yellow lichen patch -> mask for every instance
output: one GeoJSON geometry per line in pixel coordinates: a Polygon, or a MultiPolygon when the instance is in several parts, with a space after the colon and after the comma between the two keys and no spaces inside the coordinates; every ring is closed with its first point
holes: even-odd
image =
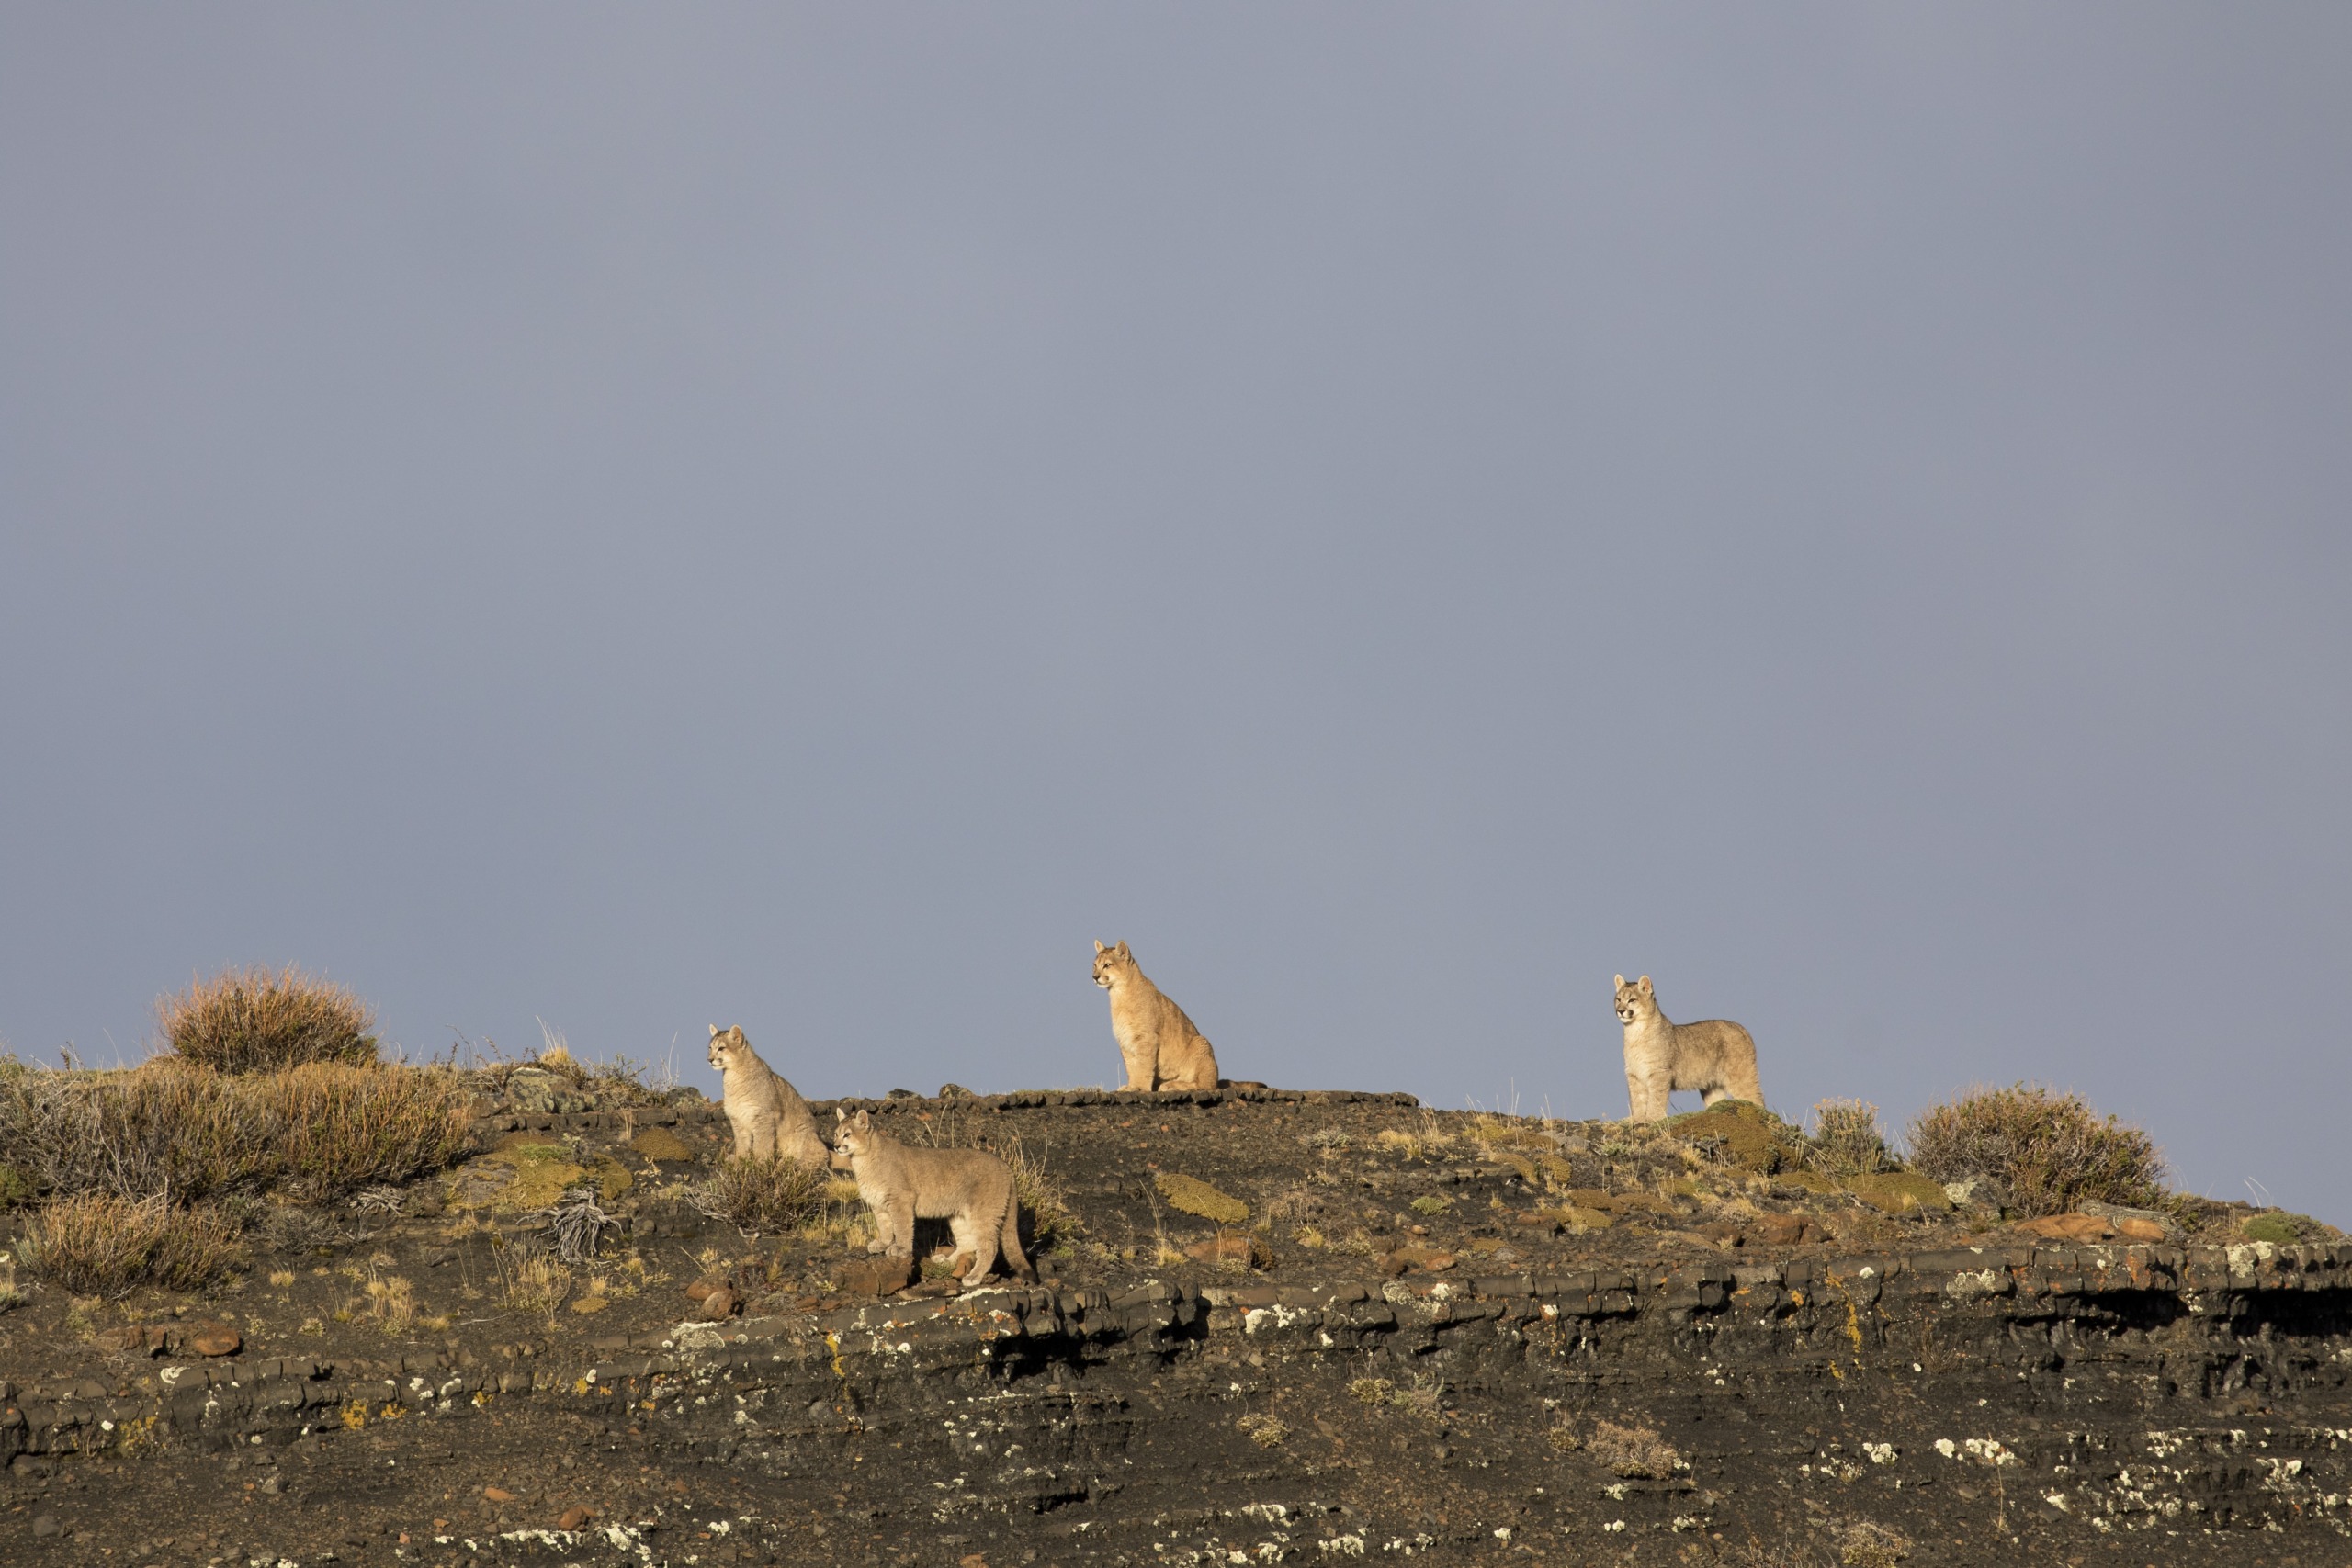
{"type": "Polygon", "coordinates": [[[1694,1142],[1703,1139],[1717,1143],[1728,1162],[1747,1169],[1768,1175],[1802,1166],[1804,1151],[1796,1131],[1759,1106],[1726,1098],[1699,1111],[1668,1119],[1664,1126],[1676,1137],[1694,1142]]]}
{"type": "Polygon", "coordinates": [[[1872,1207],[1897,1215],[1918,1212],[1943,1213],[1953,1207],[1942,1186],[1925,1177],[1906,1172],[1888,1172],[1852,1177],[1844,1183],[1845,1190],[1872,1207]]]}
{"type": "Polygon", "coordinates": [[[630,1141],[629,1147],[642,1157],[658,1161],[687,1161],[693,1158],[692,1149],[674,1134],[664,1128],[650,1128],[639,1134],[630,1141]]]}
{"type": "Polygon", "coordinates": [[[560,1144],[517,1134],[467,1167],[467,1176],[480,1178],[479,1183],[469,1181],[468,1199],[500,1212],[526,1213],[552,1207],[568,1188],[581,1183],[588,1175],[584,1167],[571,1158],[570,1149],[560,1144]]]}
{"type": "Polygon", "coordinates": [[[1248,1203],[1194,1178],[1163,1170],[1156,1175],[1155,1183],[1159,1192],[1173,1207],[1222,1224],[1236,1225],[1247,1223],[1250,1212],[1248,1203]]]}
{"type": "Polygon", "coordinates": [[[118,1426],[114,1441],[119,1451],[125,1456],[134,1455],[158,1446],[160,1441],[156,1434],[158,1417],[152,1416],[124,1421],[118,1426]]]}
{"type": "Polygon", "coordinates": [[[614,1202],[629,1191],[634,1183],[634,1177],[626,1166],[608,1153],[597,1156],[588,1168],[588,1176],[597,1186],[600,1201],[606,1203],[614,1202]]]}

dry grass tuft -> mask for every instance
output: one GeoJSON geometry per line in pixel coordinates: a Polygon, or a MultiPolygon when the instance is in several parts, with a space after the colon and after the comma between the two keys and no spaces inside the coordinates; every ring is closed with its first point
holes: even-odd
{"type": "Polygon", "coordinates": [[[1912,1161],[1921,1173],[1940,1183],[1984,1176],[1999,1189],[2004,1207],[2025,1218],[2071,1212],[2086,1200],[2154,1209],[2165,1201],[2167,1172],[2160,1152],[2144,1132],[2100,1115],[2076,1095],[2021,1082],[2007,1089],[1981,1089],[1922,1111],[1907,1130],[1912,1161]]]}
{"type": "Polygon", "coordinates": [[[237,1227],[227,1217],[209,1208],[177,1206],[160,1195],[137,1201],[107,1192],[91,1192],[50,1204],[30,1220],[23,1232],[20,1254],[29,1269],[79,1295],[118,1295],[146,1282],[178,1292],[200,1289],[220,1276],[237,1258],[237,1227]]]}
{"type": "Polygon", "coordinates": [[[311,1063],[372,1065],[378,1060],[373,1012],[352,991],[289,966],[275,975],[261,967],[225,971],[209,980],[196,980],[187,990],[158,999],[157,1012],[164,1035],[183,1059],[224,1072],[274,1071],[311,1063]]]}
{"type": "Polygon", "coordinates": [[[1878,1122],[1878,1107],[1859,1100],[1831,1099],[1818,1102],[1814,1109],[1814,1130],[1808,1141],[1817,1168],[1837,1178],[1874,1174],[1893,1168],[1895,1164],[1878,1122]]]}
{"type": "Polygon", "coordinates": [[[1654,1428],[1600,1420],[1596,1421],[1585,1444],[1591,1456],[1622,1478],[1664,1479],[1672,1475],[1680,1462],[1680,1457],[1654,1428]]]}

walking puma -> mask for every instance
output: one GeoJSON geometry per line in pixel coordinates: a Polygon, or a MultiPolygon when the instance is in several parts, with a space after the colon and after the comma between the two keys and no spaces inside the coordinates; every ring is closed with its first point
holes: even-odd
{"type": "Polygon", "coordinates": [[[835,1164],[846,1166],[857,1182],[860,1200],[873,1217],[876,1235],[866,1250],[901,1259],[913,1257],[914,1221],[920,1218],[947,1219],[957,1253],[972,1259],[960,1282],[968,1290],[987,1280],[1001,1253],[1010,1273],[1032,1280],[1037,1276],[1019,1244],[1017,1202],[1012,1170],[1001,1159],[982,1150],[933,1148],[904,1145],[873,1126],[867,1111],[847,1118],[836,1108],[835,1164]]]}

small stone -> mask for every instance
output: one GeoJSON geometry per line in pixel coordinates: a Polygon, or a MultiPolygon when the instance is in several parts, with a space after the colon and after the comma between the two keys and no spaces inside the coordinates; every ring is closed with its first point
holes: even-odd
{"type": "Polygon", "coordinates": [[[102,1349],[116,1351],[134,1352],[145,1349],[146,1330],[141,1325],[128,1325],[105,1330],[94,1336],[94,1342],[102,1349]]]}
{"type": "Polygon", "coordinates": [[[1756,1214],[1742,1223],[1748,1243],[1754,1246],[1782,1247],[1794,1245],[1804,1240],[1807,1231],[1807,1221],[1802,1214],[1769,1213],[1756,1214]]]}
{"type": "Polygon", "coordinates": [[[848,1292],[870,1296],[892,1294],[906,1288],[914,1280],[916,1265],[912,1258],[877,1256],[851,1261],[842,1267],[840,1278],[841,1290],[848,1292]]]}
{"type": "Polygon", "coordinates": [[[697,1314],[706,1321],[721,1321],[732,1315],[737,1307],[737,1301],[732,1290],[719,1287],[711,1291],[701,1299],[697,1314]]]}
{"type": "Polygon", "coordinates": [[[571,1532],[582,1529],[595,1517],[594,1510],[583,1506],[575,1506],[565,1511],[559,1518],[556,1528],[561,1531],[571,1532]]]}
{"type": "Polygon", "coordinates": [[[690,1301],[701,1302],[716,1291],[732,1289],[733,1283],[731,1276],[722,1271],[701,1277],[685,1286],[684,1293],[690,1301]]]}
{"type": "Polygon", "coordinates": [[[63,1527],[53,1514],[40,1514],[35,1516],[32,1522],[32,1532],[36,1538],[52,1537],[61,1534],[63,1527]]]}
{"type": "Polygon", "coordinates": [[[496,1503],[510,1503],[516,1500],[516,1495],[502,1487],[492,1484],[484,1486],[482,1495],[488,1500],[496,1503]]]}
{"type": "Polygon", "coordinates": [[[576,1314],[586,1315],[604,1311],[609,1304],[609,1299],[601,1295],[581,1297],[570,1303],[571,1310],[576,1314]]]}
{"type": "Polygon", "coordinates": [[[243,1348],[243,1341],[239,1332],[226,1325],[218,1323],[206,1323],[191,1326],[187,1332],[184,1344],[189,1352],[198,1356],[214,1358],[236,1355],[243,1348]]]}
{"type": "Polygon", "coordinates": [[[283,1491],[283,1482],[281,1477],[276,1474],[272,1474],[260,1483],[259,1490],[263,1494],[274,1496],[281,1495],[283,1491]]]}

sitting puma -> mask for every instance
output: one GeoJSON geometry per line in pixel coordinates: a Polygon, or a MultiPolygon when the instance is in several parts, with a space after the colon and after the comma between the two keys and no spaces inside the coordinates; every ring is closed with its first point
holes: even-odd
{"type": "Polygon", "coordinates": [[[1021,1248],[1012,1173],[1004,1161],[982,1150],[910,1146],[874,1128],[865,1110],[849,1119],[836,1109],[835,1164],[846,1166],[856,1179],[860,1199],[873,1217],[876,1235],[866,1250],[905,1259],[913,1257],[914,1223],[919,1217],[948,1220],[956,1252],[971,1259],[961,1283],[969,1290],[987,1280],[1001,1253],[1011,1273],[1032,1280],[1037,1276],[1021,1248]]]}
{"type": "Polygon", "coordinates": [[[1666,1019],[1657,1003],[1650,976],[1644,976],[1632,985],[1617,975],[1614,1009],[1623,1026],[1623,1051],[1632,1120],[1646,1122],[1666,1119],[1671,1090],[1700,1090],[1708,1105],[1729,1096],[1762,1106],[1755,1044],[1747,1031],[1733,1021],[1713,1020],[1677,1025],[1666,1019]]]}
{"type": "Polygon", "coordinates": [[[750,1046],[740,1025],[724,1031],[711,1024],[707,1060],[722,1074],[722,1105],[733,1130],[733,1153],[736,1157],[760,1159],[787,1156],[805,1168],[817,1168],[826,1166],[831,1153],[819,1135],[807,1103],[791,1084],[773,1071],[750,1046]]]}
{"type": "Polygon", "coordinates": [[[1145,977],[1125,941],[1111,948],[1095,941],[1094,982],[1108,991],[1114,1030],[1126,1069],[1125,1089],[1156,1090],[1218,1088],[1218,1068],[1212,1046],[1180,1007],[1145,977]]]}

